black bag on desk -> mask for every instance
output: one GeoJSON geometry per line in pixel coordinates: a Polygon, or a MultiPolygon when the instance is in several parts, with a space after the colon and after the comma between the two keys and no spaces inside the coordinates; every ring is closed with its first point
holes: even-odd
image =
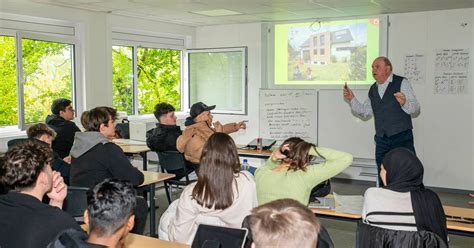
{"type": "Polygon", "coordinates": [[[121,123],[117,123],[115,129],[115,131],[117,138],[128,139],[130,139],[130,131],[129,120],[127,119],[123,119],[121,123]]]}
{"type": "Polygon", "coordinates": [[[330,181],[329,179],[319,184],[312,189],[310,196],[309,202],[312,202],[316,200],[316,197],[324,197],[330,193],[331,191],[331,186],[330,181]]]}

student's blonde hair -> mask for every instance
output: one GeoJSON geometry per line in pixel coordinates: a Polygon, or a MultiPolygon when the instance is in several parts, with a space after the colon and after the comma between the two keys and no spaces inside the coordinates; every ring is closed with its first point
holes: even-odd
{"type": "Polygon", "coordinates": [[[249,220],[253,241],[256,247],[285,247],[312,248],[316,247],[320,226],[319,222],[315,216],[307,207],[292,199],[280,199],[265,204],[253,209],[249,220]]]}

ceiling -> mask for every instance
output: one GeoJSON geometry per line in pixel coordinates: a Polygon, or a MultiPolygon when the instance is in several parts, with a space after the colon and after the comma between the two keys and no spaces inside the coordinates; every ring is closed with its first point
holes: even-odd
{"type": "Polygon", "coordinates": [[[412,12],[449,9],[468,8],[474,7],[474,0],[28,0],[38,3],[113,14],[122,16],[193,26],[200,26],[256,22],[292,21],[297,20],[312,19],[317,20],[322,19],[395,13],[412,12]],[[198,11],[211,11],[214,10],[239,12],[224,16],[208,16],[192,12],[198,11]]]}

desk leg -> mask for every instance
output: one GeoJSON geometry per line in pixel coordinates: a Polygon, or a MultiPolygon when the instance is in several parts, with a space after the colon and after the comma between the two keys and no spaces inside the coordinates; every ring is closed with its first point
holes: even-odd
{"type": "Polygon", "coordinates": [[[156,218],[155,199],[155,184],[153,183],[154,184],[150,184],[150,236],[153,237],[157,237],[156,230],[156,218]]]}
{"type": "Polygon", "coordinates": [[[143,170],[146,171],[147,171],[147,152],[143,152],[142,151],[141,156],[143,160],[143,170]]]}

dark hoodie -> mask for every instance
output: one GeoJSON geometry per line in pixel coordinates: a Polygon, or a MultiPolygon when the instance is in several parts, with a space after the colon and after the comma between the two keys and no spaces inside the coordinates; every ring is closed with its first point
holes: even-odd
{"type": "Polygon", "coordinates": [[[61,158],[68,156],[74,141],[75,133],[81,131],[74,122],[66,120],[60,116],[55,114],[47,116],[45,123],[57,133],[57,135],[52,145],[53,150],[58,153],[61,158]]]}
{"type": "Polygon", "coordinates": [[[142,184],[144,180],[144,175],[137,168],[133,167],[120,147],[110,141],[98,132],[85,132],[76,134],[75,141],[70,153],[72,157],[70,176],[70,185],[73,186],[87,187],[91,188],[96,184],[108,178],[115,178],[129,181],[135,186],[142,184]]]}
{"type": "Polygon", "coordinates": [[[86,233],[84,231],[80,231],[75,229],[68,229],[58,234],[58,236],[46,247],[49,248],[105,248],[105,246],[99,245],[91,244],[86,241],[88,237],[86,233]]]}

